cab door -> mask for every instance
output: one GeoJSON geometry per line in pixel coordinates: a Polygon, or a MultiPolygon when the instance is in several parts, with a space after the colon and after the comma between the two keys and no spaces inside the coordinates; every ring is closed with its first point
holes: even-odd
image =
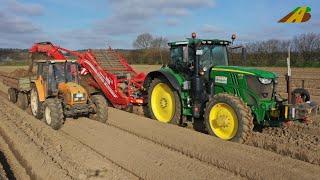
{"type": "Polygon", "coordinates": [[[47,85],[46,80],[47,76],[45,74],[47,73],[48,69],[46,65],[46,63],[38,63],[37,66],[37,77],[35,81],[34,79],[34,83],[37,89],[38,94],[40,103],[41,102],[44,102],[47,96],[47,85]]]}

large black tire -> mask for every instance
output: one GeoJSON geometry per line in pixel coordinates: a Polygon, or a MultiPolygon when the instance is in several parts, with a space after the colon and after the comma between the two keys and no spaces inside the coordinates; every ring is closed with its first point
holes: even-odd
{"type": "Polygon", "coordinates": [[[18,107],[24,110],[26,110],[28,107],[28,97],[26,93],[20,92],[19,91],[17,99],[17,103],[18,107]]]}
{"type": "Polygon", "coordinates": [[[42,119],[43,117],[43,106],[42,104],[39,100],[38,92],[35,86],[33,86],[30,94],[30,105],[32,114],[38,119],[42,119]]]}
{"type": "Polygon", "coordinates": [[[241,143],[245,143],[249,138],[252,134],[253,126],[253,117],[251,111],[251,109],[238,97],[229,94],[223,93],[221,94],[215,95],[213,98],[208,101],[206,105],[206,109],[204,115],[204,121],[207,132],[211,135],[218,137],[212,128],[210,124],[209,116],[212,109],[216,104],[221,103],[227,104],[230,108],[231,107],[237,118],[238,124],[237,130],[233,137],[230,139],[226,139],[235,142],[241,143]]]}
{"type": "Polygon", "coordinates": [[[54,129],[55,130],[57,130],[61,128],[64,122],[64,117],[62,105],[60,100],[55,98],[48,98],[50,99],[46,99],[44,103],[44,120],[46,123],[48,125],[54,129]]]}
{"type": "Polygon", "coordinates": [[[96,113],[94,114],[90,114],[90,118],[97,121],[104,123],[106,123],[108,119],[108,104],[105,97],[102,95],[92,95],[91,98],[92,101],[95,106],[95,109],[96,113]]]}
{"type": "Polygon", "coordinates": [[[17,93],[16,89],[12,88],[9,88],[8,91],[8,98],[10,102],[16,103],[17,101],[17,93]]]}
{"type": "Polygon", "coordinates": [[[296,88],[298,89],[294,89],[291,93],[292,97],[291,100],[291,104],[295,104],[297,103],[296,100],[296,96],[301,96],[303,102],[305,102],[310,101],[311,97],[310,99],[310,94],[306,89],[300,88],[296,88]]]}
{"type": "Polygon", "coordinates": [[[148,87],[148,103],[145,114],[147,117],[160,121],[156,116],[153,111],[152,102],[152,94],[156,86],[160,84],[161,83],[165,84],[169,87],[171,92],[173,93],[174,102],[175,106],[174,104],[175,110],[174,108],[174,113],[171,119],[168,119],[168,123],[179,125],[181,125],[181,114],[182,116],[181,103],[180,98],[178,93],[172,86],[169,81],[163,78],[155,78],[155,79],[151,81],[150,85],[148,87]]]}

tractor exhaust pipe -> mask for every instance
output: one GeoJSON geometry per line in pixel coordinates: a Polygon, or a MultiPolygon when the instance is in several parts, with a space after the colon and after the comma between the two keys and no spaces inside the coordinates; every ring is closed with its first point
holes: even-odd
{"type": "MultiPolygon", "coordinates": [[[[203,85],[203,80],[200,76],[199,74],[200,72],[200,57],[203,53],[202,50],[198,50],[199,44],[199,42],[194,41],[193,46],[193,51],[195,59],[194,62],[194,71],[193,76],[191,82],[192,87],[192,92],[191,94],[194,101],[193,108],[193,115],[195,118],[199,118],[201,113],[201,104],[203,93],[204,86],[203,85]]],[[[193,32],[192,37],[195,41],[196,36],[193,32]]]]}
{"type": "Polygon", "coordinates": [[[287,66],[286,82],[287,86],[288,99],[288,103],[289,103],[293,102],[290,100],[292,100],[291,91],[291,68],[290,57],[291,45],[289,45],[288,50],[287,66]]]}

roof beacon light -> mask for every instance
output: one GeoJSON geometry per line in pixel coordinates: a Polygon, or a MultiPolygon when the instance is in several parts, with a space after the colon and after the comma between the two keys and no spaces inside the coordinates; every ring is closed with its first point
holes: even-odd
{"type": "Polygon", "coordinates": [[[236,34],[232,34],[232,35],[231,39],[234,40],[236,39],[236,34]]]}
{"type": "Polygon", "coordinates": [[[231,38],[232,40],[232,45],[233,43],[236,38],[236,34],[232,34],[231,38]]]}
{"type": "Polygon", "coordinates": [[[197,35],[194,31],[192,34],[192,38],[194,39],[198,36],[197,35]]]}

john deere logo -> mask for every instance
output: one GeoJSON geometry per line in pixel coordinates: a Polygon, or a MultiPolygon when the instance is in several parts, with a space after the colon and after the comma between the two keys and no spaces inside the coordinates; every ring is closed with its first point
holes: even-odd
{"type": "Polygon", "coordinates": [[[284,17],[280,20],[277,22],[282,23],[301,23],[306,22],[311,19],[311,8],[307,6],[301,6],[303,7],[298,7],[295,9],[290,13],[284,17]]]}

